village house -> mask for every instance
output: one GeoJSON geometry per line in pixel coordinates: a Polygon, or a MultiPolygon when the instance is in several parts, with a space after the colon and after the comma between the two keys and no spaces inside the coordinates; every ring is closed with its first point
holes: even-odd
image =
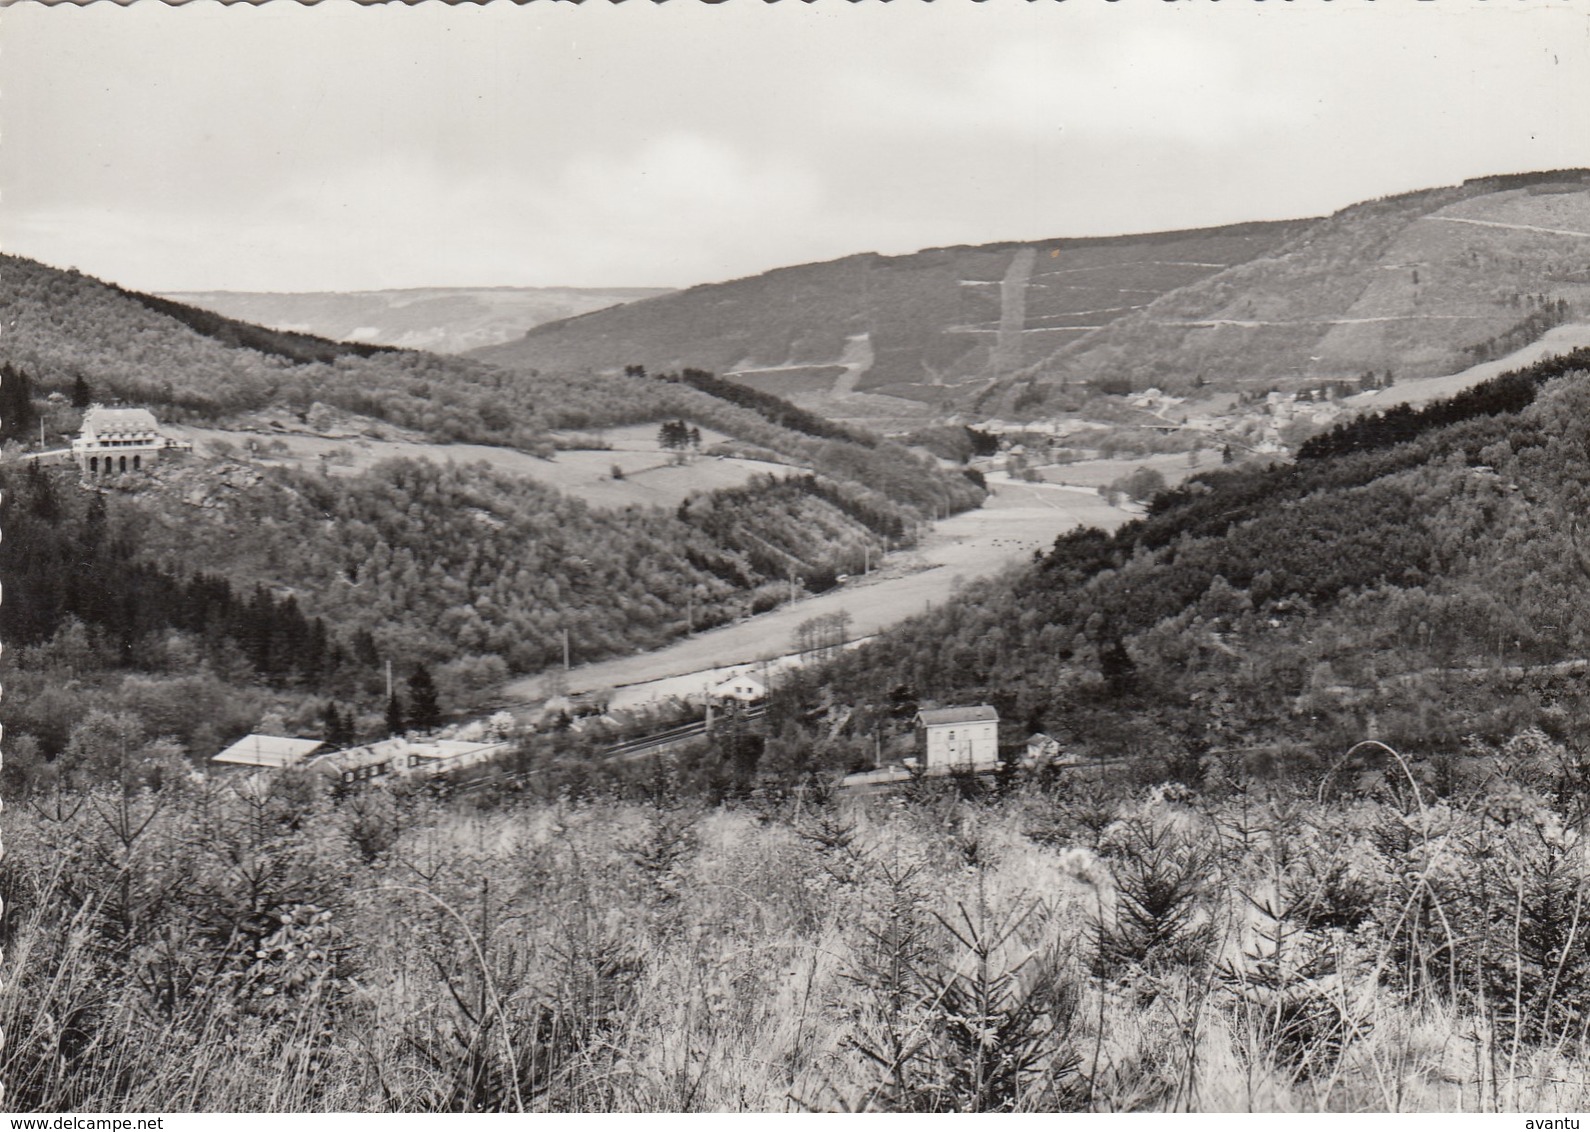
{"type": "Polygon", "coordinates": [[[168,438],[161,431],[154,415],[145,408],[109,408],[96,404],[85,412],[78,437],[72,441],[72,457],[82,473],[92,478],[138,471],[155,466],[165,451],[192,448],[190,445],[168,438]]]}
{"type": "Polygon", "coordinates": [[[1027,739],[1025,757],[1027,762],[1034,765],[1042,764],[1055,760],[1061,751],[1059,742],[1044,732],[1035,732],[1027,739]]]}
{"type": "Polygon", "coordinates": [[[343,784],[350,785],[403,772],[407,769],[408,742],[401,738],[393,738],[364,746],[329,752],[315,759],[310,765],[321,773],[339,778],[343,784]]]}
{"type": "Polygon", "coordinates": [[[409,743],[403,773],[433,777],[487,762],[503,753],[508,746],[504,741],[472,742],[454,739],[438,739],[429,741],[409,743]]]}
{"type": "Polygon", "coordinates": [[[721,702],[727,701],[748,705],[764,700],[767,695],[767,686],[755,676],[747,672],[733,676],[711,689],[710,695],[713,700],[721,702]]]}
{"type": "Polygon", "coordinates": [[[509,744],[503,741],[474,742],[455,739],[412,739],[405,737],[393,737],[365,745],[327,753],[314,760],[310,765],[325,774],[338,777],[345,786],[386,777],[434,777],[485,763],[506,751],[509,744]]]}
{"type": "Polygon", "coordinates": [[[920,710],[914,720],[921,736],[922,765],[926,774],[947,773],[954,770],[992,770],[998,763],[998,711],[989,704],[920,710]]]}

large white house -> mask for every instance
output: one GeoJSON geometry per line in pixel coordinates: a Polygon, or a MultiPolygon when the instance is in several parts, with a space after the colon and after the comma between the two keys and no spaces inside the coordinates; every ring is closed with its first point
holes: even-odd
{"type": "Polygon", "coordinates": [[[143,408],[108,408],[95,404],[85,412],[79,434],[72,442],[72,457],[86,476],[97,477],[134,472],[153,467],[164,451],[190,447],[164,436],[152,412],[143,408]]]}
{"type": "Polygon", "coordinates": [[[923,768],[926,773],[944,773],[955,770],[982,770],[994,768],[998,763],[998,712],[990,704],[920,710],[914,719],[923,737],[923,768]]]}

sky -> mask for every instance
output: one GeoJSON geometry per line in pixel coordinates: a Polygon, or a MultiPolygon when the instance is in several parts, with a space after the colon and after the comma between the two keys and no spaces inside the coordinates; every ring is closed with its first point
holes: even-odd
{"type": "Polygon", "coordinates": [[[184,5],[11,6],[0,19],[0,248],[144,290],[345,290],[429,286],[684,286],[867,251],[897,254],[933,246],[1162,230],[1326,213],[1363,199],[1491,174],[1590,165],[1590,5],[1572,0],[1041,0],[728,3],[357,6],[345,0],[229,6],[198,0],[184,5]]]}

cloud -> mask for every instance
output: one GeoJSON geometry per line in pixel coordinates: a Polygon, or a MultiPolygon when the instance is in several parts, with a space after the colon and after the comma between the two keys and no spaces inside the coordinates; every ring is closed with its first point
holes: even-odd
{"type": "Polygon", "coordinates": [[[819,178],[798,163],[775,153],[749,152],[701,135],[676,131],[626,150],[589,149],[541,167],[450,169],[422,150],[312,169],[249,195],[219,196],[206,201],[123,200],[114,205],[41,207],[14,217],[6,230],[10,249],[58,263],[74,262],[132,285],[160,289],[271,289],[312,274],[325,289],[500,283],[532,285],[675,285],[748,274],[800,258],[811,229],[823,222],[825,194],[819,178]]]}
{"type": "Polygon", "coordinates": [[[876,128],[886,116],[887,128],[944,134],[952,132],[1000,135],[1040,142],[1061,139],[1135,141],[1149,140],[1212,145],[1231,144],[1294,121],[1307,110],[1302,99],[1272,85],[1258,98],[1245,84],[1244,68],[1235,50],[1219,37],[1140,25],[1112,37],[1107,42],[1056,36],[1008,41],[935,71],[892,69],[849,73],[838,101],[869,108],[869,125],[876,128]]]}

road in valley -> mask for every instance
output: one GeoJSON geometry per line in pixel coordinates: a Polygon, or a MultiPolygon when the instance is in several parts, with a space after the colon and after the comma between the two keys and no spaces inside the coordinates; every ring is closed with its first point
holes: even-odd
{"type": "MultiPolygon", "coordinates": [[[[865,578],[855,578],[830,592],[797,600],[764,614],[697,634],[660,650],[578,666],[569,672],[568,692],[620,689],[612,701],[615,707],[665,695],[696,692],[721,669],[785,656],[794,648],[797,626],[810,618],[842,612],[849,614],[849,637],[868,637],[950,598],[961,583],[992,575],[1011,563],[1030,560],[1033,551],[1049,548],[1057,535],[1083,524],[1112,530],[1131,516],[1090,492],[1045,485],[992,481],[993,491],[982,508],[937,523],[918,548],[888,555],[883,566],[865,578]]],[[[504,686],[505,699],[525,705],[539,705],[553,692],[553,678],[543,673],[504,686]]]]}

